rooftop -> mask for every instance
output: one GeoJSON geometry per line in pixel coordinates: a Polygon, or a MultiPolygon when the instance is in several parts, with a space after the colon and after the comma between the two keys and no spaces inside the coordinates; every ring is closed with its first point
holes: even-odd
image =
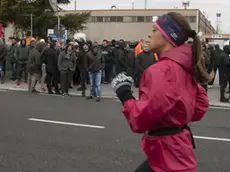
{"type": "Polygon", "coordinates": [[[71,13],[76,12],[90,12],[88,11],[95,12],[102,12],[117,11],[178,11],[176,12],[181,11],[201,11],[198,9],[177,9],[171,8],[173,9],[95,9],[89,10],[91,9],[87,10],[65,10],[62,12],[67,12],[71,13]]]}

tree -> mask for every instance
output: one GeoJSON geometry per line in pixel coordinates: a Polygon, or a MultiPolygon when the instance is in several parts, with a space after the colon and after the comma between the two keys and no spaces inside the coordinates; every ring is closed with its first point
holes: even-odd
{"type": "MultiPolygon", "coordinates": [[[[30,30],[30,22],[31,24],[30,16],[32,13],[33,17],[33,33],[37,34],[43,37],[46,36],[47,29],[52,28],[57,24],[57,17],[55,13],[52,10],[48,0],[0,0],[0,22],[6,25],[8,24],[6,23],[13,23],[14,25],[17,29],[21,29],[26,31],[30,30]]],[[[77,31],[84,29],[84,26],[87,22],[90,16],[90,12],[85,12],[87,13],[68,14],[64,16],[60,16],[61,22],[68,30],[72,32],[77,31]]],[[[66,4],[70,3],[70,0],[58,0],[58,4],[66,4]]]]}
{"type": "Polygon", "coordinates": [[[77,31],[82,30],[85,28],[85,24],[86,24],[90,16],[90,13],[88,12],[84,13],[81,14],[79,13],[73,14],[66,14],[66,15],[61,17],[61,22],[66,28],[70,33],[73,33],[77,31]]]}

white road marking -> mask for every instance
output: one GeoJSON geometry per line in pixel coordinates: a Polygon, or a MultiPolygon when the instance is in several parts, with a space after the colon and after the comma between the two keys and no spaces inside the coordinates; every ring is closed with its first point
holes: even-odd
{"type": "Polygon", "coordinates": [[[40,122],[47,123],[59,124],[64,125],[75,126],[82,127],[91,128],[104,129],[105,127],[106,126],[102,126],[92,125],[86,124],[72,123],[68,122],[54,121],[50,120],[38,119],[34,118],[30,118],[27,120],[40,122]]]}
{"type": "Polygon", "coordinates": [[[230,139],[224,138],[219,138],[211,137],[199,136],[195,136],[193,137],[197,139],[208,140],[221,141],[226,142],[230,142],[230,139]]]}
{"type": "Polygon", "coordinates": [[[0,90],[0,92],[6,92],[8,90],[0,90]]]}

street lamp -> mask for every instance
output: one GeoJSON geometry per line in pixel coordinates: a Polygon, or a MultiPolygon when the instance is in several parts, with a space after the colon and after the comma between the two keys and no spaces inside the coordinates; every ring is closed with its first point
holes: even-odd
{"type": "Polygon", "coordinates": [[[221,22],[220,17],[221,19],[221,13],[219,12],[216,13],[217,21],[217,26],[216,31],[218,35],[220,27],[219,29],[220,26],[219,26],[221,22]]]}

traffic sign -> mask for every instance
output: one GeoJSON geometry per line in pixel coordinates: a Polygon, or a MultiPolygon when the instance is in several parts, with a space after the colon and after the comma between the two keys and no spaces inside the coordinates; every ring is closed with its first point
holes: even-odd
{"type": "MultiPolygon", "coordinates": [[[[60,37],[64,37],[62,36],[66,33],[65,32],[66,29],[64,25],[60,24],[60,37]]],[[[54,34],[57,35],[58,35],[58,26],[57,24],[54,28],[54,34]]]]}

